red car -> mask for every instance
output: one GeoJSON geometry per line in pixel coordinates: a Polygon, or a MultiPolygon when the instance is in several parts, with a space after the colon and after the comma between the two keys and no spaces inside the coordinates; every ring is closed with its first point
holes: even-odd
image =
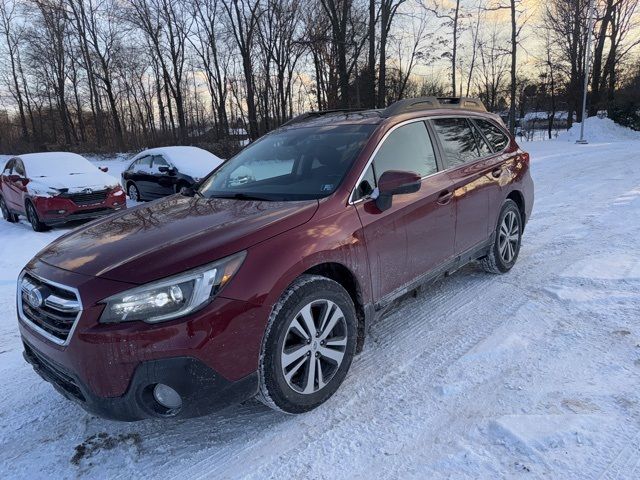
{"type": "Polygon", "coordinates": [[[63,152],[50,152],[21,155],[10,159],[0,174],[0,208],[3,218],[12,223],[17,222],[19,215],[26,215],[34,231],[46,231],[49,227],[72,221],[96,218],[126,208],[126,197],[117,180],[96,167],[80,155],[63,152]]]}
{"type": "Polygon", "coordinates": [[[475,259],[489,272],[506,273],[516,262],[526,221],[531,215],[534,194],[527,153],[521,150],[496,116],[486,112],[478,100],[421,98],[401,101],[384,110],[349,112],[313,112],[297,118],[254,143],[211,173],[197,188],[121,212],[71,232],[40,252],[19,275],[17,313],[27,361],[63,394],[97,415],[118,419],[199,415],[256,396],[268,406],[290,413],[303,413],[325,402],[345,379],[354,355],[363,347],[366,329],[397,298],[475,259]]]}

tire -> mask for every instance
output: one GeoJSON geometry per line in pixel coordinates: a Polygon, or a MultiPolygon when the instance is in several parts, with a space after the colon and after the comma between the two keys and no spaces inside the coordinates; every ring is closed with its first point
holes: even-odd
{"type": "Polygon", "coordinates": [[[16,223],[18,220],[18,215],[10,211],[3,198],[3,197],[0,196],[0,209],[3,219],[10,223],[16,223]]]}
{"type": "Polygon", "coordinates": [[[131,200],[138,202],[142,201],[141,200],[140,192],[138,188],[135,183],[131,182],[130,182],[127,187],[127,194],[131,200]]]}
{"type": "Polygon", "coordinates": [[[352,299],[340,284],[324,277],[312,275],[301,275],[285,292],[271,312],[263,342],[259,368],[260,388],[257,397],[264,404],[276,410],[292,414],[304,413],[318,407],[332,396],[346,377],[356,350],[357,330],[357,317],[352,299]],[[290,355],[290,359],[284,358],[285,353],[290,355]]]}
{"type": "Polygon", "coordinates": [[[49,230],[48,226],[40,221],[38,217],[36,209],[30,201],[25,202],[25,209],[27,218],[31,225],[33,230],[37,232],[44,232],[49,230]]]}
{"type": "Polygon", "coordinates": [[[498,220],[495,232],[495,239],[486,257],[481,259],[481,265],[488,273],[500,274],[508,272],[514,265],[518,257],[521,243],[523,229],[521,213],[517,205],[514,201],[507,199],[503,205],[498,220]]]}

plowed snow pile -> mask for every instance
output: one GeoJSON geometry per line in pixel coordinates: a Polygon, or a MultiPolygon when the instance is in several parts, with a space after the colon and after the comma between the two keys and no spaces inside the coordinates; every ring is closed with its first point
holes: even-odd
{"type": "MultiPolygon", "coordinates": [[[[403,302],[372,327],[363,351],[355,360],[343,386],[325,405],[303,416],[289,416],[275,412],[254,401],[203,418],[175,421],[150,420],[131,424],[111,422],[90,415],[60,396],[24,362],[15,313],[15,280],[24,264],[43,246],[66,231],[58,228],[44,234],[34,233],[26,222],[0,225],[0,478],[46,478],[315,479],[360,478],[461,479],[536,478],[553,479],[640,478],[640,441],[640,141],[617,141],[629,134],[600,119],[587,132],[590,143],[585,146],[566,141],[533,142],[521,145],[530,152],[537,198],[516,266],[506,275],[487,275],[476,265],[470,265],[403,302]]],[[[114,173],[126,163],[115,161],[106,163],[114,173]]]]}
{"type": "MultiPolygon", "coordinates": [[[[629,128],[620,125],[608,118],[589,117],[586,121],[585,126],[585,138],[589,143],[598,142],[606,142],[628,140],[640,140],[640,131],[635,131],[629,128]]],[[[580,138],[580,133],[581,123],[576,123],[570,129],[559,134],[558,140],[574,142],[580,138]]]]}

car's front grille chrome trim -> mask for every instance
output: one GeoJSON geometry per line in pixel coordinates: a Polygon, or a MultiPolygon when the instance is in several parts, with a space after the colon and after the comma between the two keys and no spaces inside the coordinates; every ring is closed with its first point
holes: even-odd
{"type": "Polygon", "coordinates": [[[18,278],[17,291],[17,309],[20,320],[31,329],[48,340],[58,345],[66,346],[72,337],[83,310],[82,304],[78,290],[74,288],[42,278],[25,269],[18,278]]]}

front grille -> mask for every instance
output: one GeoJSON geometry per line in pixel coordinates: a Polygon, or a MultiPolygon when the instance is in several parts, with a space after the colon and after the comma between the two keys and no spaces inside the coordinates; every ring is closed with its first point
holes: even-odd
{"type": "Polygon", "coordinates": [[[26,358],[40,374],[48,381],[58,386],[65,392],[77,399],[84,402],[85,397],[74,379],[59,366],[37,351],[25,343],[24,345],[26,358]]]}
{"type": "Polygon", "coordinates": [[[80,206],[94,204],[102,202],[106,199],[108,194],[108,190],[101,190],[97,191],[93,191],[90,193],[76,193],[63,195],[75,203],[80,206]]]}
{"type": "Polygon", "coordinates": [[[81,303],[76,292],[71,288],[45,280],[26,272],[19,278],[18,307],[21,318],[30,324],[46,337],[58,344],[66,344],[72,330],[81,313],[81,303]]]}

